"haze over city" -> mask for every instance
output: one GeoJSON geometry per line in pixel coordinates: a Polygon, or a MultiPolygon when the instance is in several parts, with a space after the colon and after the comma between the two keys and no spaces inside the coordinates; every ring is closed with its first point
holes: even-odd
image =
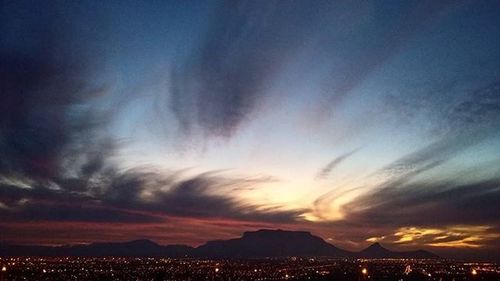
{"type": "Polygon", "coordinates": [[[423,249],[447,258],[482,260],[500,260],[500,3],[496,1],[86,1],[1,1],[0,18],[0,241],[11,244],[53,246],[148,239],[162,245],[183,244],[196,247],[208,241],[240,237],[244,232],[265,229],[307,231],[344,250],[359,251],[376,242],[398,251],[423,249]]]}

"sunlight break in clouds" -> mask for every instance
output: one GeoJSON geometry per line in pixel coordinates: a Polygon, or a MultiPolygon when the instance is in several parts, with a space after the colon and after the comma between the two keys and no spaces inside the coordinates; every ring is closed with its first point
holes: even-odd
{"type": "Polygon", "coordinates": [[[400,228],[394,235],[398,240],[394,241],[395,243],[421,245],[426,245],[436,247],[471,248],[475,248],[484,247],[490,241],[500,238],[500,233],[495,233],[491,226],[451,226],[444,228],[426,228],[408,227],[400,228]]]}

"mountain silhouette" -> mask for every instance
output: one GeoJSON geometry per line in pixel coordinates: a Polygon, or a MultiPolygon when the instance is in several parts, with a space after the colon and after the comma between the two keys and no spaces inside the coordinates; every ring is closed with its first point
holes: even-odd
{"type": "Polygon", "coordinates": [[[173,245],[161,246],[149,240],[133,240],[135,241],[125,242],[95,243],[80,245],[52,246],[34,246],[18,245],[0,244],[0,256],[90,256],[94,257],[115,256],[154,257],[168,257],[177,258],[191,256],[194,248],[184,245],[173,245]]]}
{"type": "Polygon", "coordinates": [[[315,236],[308,232],[296,231],[272,230],[260,230],[253,232],[245,232],[241,238],[228,240],[210,241],[196,249],[196,254],[203,257],[224,257],[247,258],[270,257],[299,256],[318,256],[347,257],[352,256],[352,253],[338,248],[326,242],[319,237],[315,236]]]}
{"type": "Polygon", "coordinates": [[[174,258],[187,257],[210,258],[253,258],[298,256],[303,257],[308,257],[361,258],[439,258],[435,255],[426,251],[395,252],[387,249],[376,243],[359,252],[352,252],[341,249],[308,232],[299,231],[269,230],[263,230],[245,232],[242,237],[234,239],[210,241],[196,248],[184,245],[169,245],[163,246],[149,240],[136,240],[128,242],[95,243],[80,245],[54,246],[39,246],[13,245],[5,243],[0,243],[0,256],[87,256],[91,257],[114,256],[155,257],[170,257],[174,258]]]}
{"type": "Polygon", "coordinates": [[[357,256],[363,258],[426,258],[431,259],[439,257],[434,254],[427,251],[422,250],[412,251],[398,252],[392,251],[384,247],[379,243],[374,243],[365,249],[357,253],[357,256]]]}

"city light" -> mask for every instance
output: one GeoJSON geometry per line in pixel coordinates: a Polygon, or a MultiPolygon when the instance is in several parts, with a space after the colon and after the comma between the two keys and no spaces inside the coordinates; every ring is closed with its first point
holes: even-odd
{"type": "Polygon", "coordinates": [[[405,275],[409,275],[412,271],[412,270],[410,265],[407,265],[404,272],[405,275]]]}
{"type": "Polygon", "coordinates": [[[401,269],[411,264],[412,271],[408,280],[426,280],[432,281],[447,280],[468,280],[479,279],[485,281],[500,281],[500,264],[491,262],[471,263],[448,260],[410,259],[351,259],[317,258],[313,259],[297,257],[296,259],[285,258],[238,260],[223,260],[180,258],[150,257],[117,257],[111,258],[89,257],[70,257],[66,258],[54,257],[0,257],[0,280],[31,280],[42,281],[65,280],[107,280],[111,281],[136,280],[231,280],[249,281],[260,280],[322,281],[341,280],[407,280],[406,276],[401,269]]]}

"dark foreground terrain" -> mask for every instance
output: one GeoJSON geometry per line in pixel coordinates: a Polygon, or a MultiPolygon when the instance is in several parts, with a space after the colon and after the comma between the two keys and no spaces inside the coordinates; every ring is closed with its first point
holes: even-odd
{"type": "Polygon", "coordinates": [[[59,258],[25,257],[14,257],[12,258],[0,258],[0,280],[4,281],[25,280],[62,280],[66,281],[73,280],[169,280],[385,280],[496,280],[500,280],[500,265],[491,263],[469,263],[441,260],[413,259],[342,259],[320,258],[296,258],[241,260],[174,259],[168,258],[134,258],[102,257],[98,258],[70,257],[59,258]]]}

